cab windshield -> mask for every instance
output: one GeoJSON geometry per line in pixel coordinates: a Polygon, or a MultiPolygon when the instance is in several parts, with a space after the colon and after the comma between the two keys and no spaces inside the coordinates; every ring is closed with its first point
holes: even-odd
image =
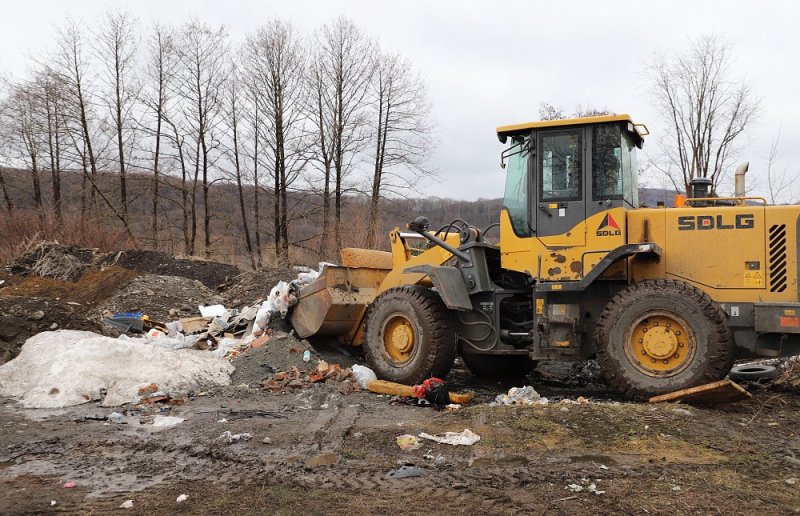
{"type": "Polygon", "coordinates": [[[530,229],[528,194],[529,190],[528,181],[528,166],[530,153],[529,138],[514,140],[509,148],[504,154],[508,159],[505,191],[504,198],[504,207],[508,212],[514,232],[519,236],[528,236],[532,234],[530,229]]]}

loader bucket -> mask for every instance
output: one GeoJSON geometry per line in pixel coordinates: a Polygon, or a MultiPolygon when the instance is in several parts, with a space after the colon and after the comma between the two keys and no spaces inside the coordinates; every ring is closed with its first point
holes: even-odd
{"type": "Polygon", "coordinates": [[[358,328],[367,306],[378,294],[381,283],[388,273],[389,269],[335,266],[330,265],[325,267],[318,278],[298,293],[298,304],[294,307],[291,319],[292,324],[299,337],[305,338],[313,335],[335,337],[344,337],[348,343],[358,328]]]}

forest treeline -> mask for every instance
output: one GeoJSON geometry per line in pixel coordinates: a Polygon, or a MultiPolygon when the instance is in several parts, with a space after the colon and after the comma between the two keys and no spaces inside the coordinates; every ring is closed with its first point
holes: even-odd
{"type": "Polygon", "coordinates": [[[225,28],[190,19],[181,25],[143,25],[127,12],[109,11],[96,20],[63,22],[51,51],[32,59],[26,77],[7,79],[0,88],[0,217],[19,217],[33,209],[42,229],[74,227],[78,232],[116,231],[128,246],[210,257],[227,255],[231,248],[239,249],[251,266],[290,262],[294,251],[306,258],[332,259],[340,247],[351,245],[378,246],[390,212],[427,202],[430,208],[443,201],[409,200],[434,172],[428,164],[432,131],[426,85],[405,57],[383,50],[378,41],[346,18],[338,18],[305,35],[284,20],[270,20],[240,41],[232,41],[225,28]]]}

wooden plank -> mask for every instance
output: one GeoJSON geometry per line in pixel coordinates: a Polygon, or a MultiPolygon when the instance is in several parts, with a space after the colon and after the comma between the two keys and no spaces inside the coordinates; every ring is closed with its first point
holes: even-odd
{"type": "MultiPolygon", "coordinates": [[[[414,397],[413,387],[393,382],[381,380],[375,380],[368,383],[368,390],[373,393],[386,394],[407,397],[414,397]]],[[[450,392],[449,397],[450,403],[465,404],[471,402],[474,397],[474,393],[470,392],[461,394],[450,392]]]]}
{"type": "Polygon", "coordinates": [[[649,398],[649,403],[670,402],[680,401],[690,403],[711,404],[726,403],[750,398],[753,396],[743,388],[729,379],[719,381],[673,392],[649,398]]]}
{"type": "Polygon", "coordinates": [[[206,330],[210,321],[213,319],[209,317],[192,317],[188,318],[181,318],[180,321],[186,335],[201,332],[206,330]]]}

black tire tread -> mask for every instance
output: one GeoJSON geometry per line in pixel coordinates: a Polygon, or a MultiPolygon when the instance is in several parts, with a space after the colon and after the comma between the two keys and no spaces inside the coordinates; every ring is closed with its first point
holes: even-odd
{"type": "Polygon", "coordinates": [[[720,380],[726,376],[732,367],[734,358],[732,337],[726,322],[726,316],[721,307],[706,294],[697,288],[682,281],[659,279],[657,280],[645,280],[631,285],[617,294],[606,306],[598,320],[595,332],[595,340],[598,363],[608,384],[621,393],[631,398],[647,397],[651,394],[631,385],[625,377],[618,369],[616,363],[608,353],[609,339],[612,321],[617,314],[644,296],[671,290],[676,292],[695,305],[700,313],[711,323],[717,336],[714,340],[718,345],[716,349],[709,350],[708,363],[702,378],[704,383],[720,380]]]}
{"type": "Polygon", "coordinates": [[[370,338],[371,333],[370,324],[371,315],[377,307],[395,298],[402,298],[419,307],[430,326],[430,332],[434,350],[423,357],[423,361],[412,378],[407,379],[408,383],[419,383],[432,376],[442,379],[447,375],[452,367],[456,354],[453,326],[446,306],[437,293],[425,287],[408,285],[389,289],[377,297],[370,305],[365,316],[364,336],[365,336],[364,352],[368,362],[372,367],[375,363],[374,350],[366,341],[370,338]]]}

